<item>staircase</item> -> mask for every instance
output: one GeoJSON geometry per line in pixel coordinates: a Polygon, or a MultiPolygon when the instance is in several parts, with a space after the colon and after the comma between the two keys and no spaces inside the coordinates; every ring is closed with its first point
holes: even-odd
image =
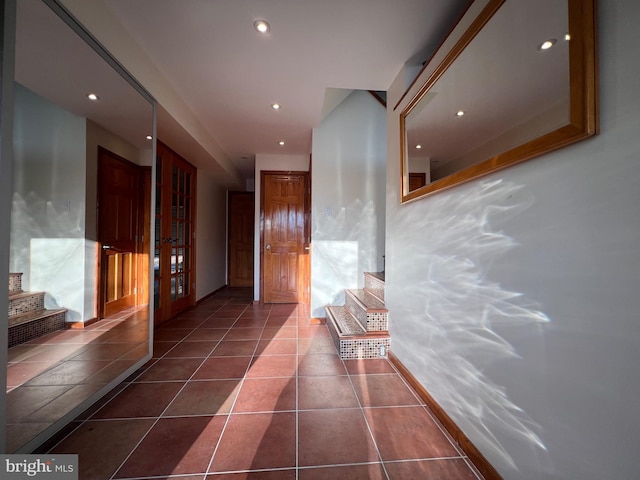
{"type": "Polygon", "coordinates": [[[327,325],[342,359],[361,359],[386,358],[390,347],[390,337],[388,331],[388,312],[384,303],[384,272],[365,272],[365,289],[345,289],[345,306],[326,306],[327,316],[327,325]]]}
{"type": "Polygon", "coordinates": [[[10,273],[9,277],[8,346],[11,347],[66,327],[66,309],[47,310],[44,306],[44,298],[45,292],[23,292],[22,287],[22,273],[10,273]]]}

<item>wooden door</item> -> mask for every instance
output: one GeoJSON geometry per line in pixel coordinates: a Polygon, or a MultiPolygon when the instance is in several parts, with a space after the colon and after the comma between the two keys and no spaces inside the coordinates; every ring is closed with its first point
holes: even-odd
{"type": "Polygon", "coordinates": [[[159,141],[157,147],[156,187],[154,265],[154,297],[155,323],[159,324],[195,304],[195,218],[196,168],[159,141]]]}
{"type": "Polygon", "coordinates": [[[228,260],[229,264],[228,283],[230,287],[252,287],[254,282],[254,249],[255,195],[251,192],[229,192],[228,207],[229,228],[228,241],[228,260]]]}
{"type": "Polygon", "coordinates": [[[140,167],[99,146],[98,157],[98,238],[101,249],[99,264],[99,289],[98,316],[102,318],[139,303],[136,297],[139,291],[142,295],[142,285],[138,288],[139,275],[144,229],[144,176],[140,167]]]}
{"type": "Polygon", "coordinates": [[[262,298],[265,303],[308,303],[309,293],[309,226],[308,201],[310,193],[308,173],[263,172],[261,182],[262,202],[261,229],[262,298]]]}

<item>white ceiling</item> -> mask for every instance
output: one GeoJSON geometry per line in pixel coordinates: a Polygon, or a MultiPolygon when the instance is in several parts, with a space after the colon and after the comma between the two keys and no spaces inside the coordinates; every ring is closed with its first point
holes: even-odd
{"type": "MultiPolygon", "coordinates": [[[[420,63],[440,42],[467,4],[466,0],[136,0],[101,0],[108,6],[215,141],[245,177],[252,177],[255,154],[310,154],[312,129],[320,124],[325,109],[325,92],[330,89],[387,90],[405,62],[420,63]],[[254,20],[263,18],[271,24],[271,32],[261,36],[253,28],[254,20]],[[283,106],[275,112],[271,106],[275,101],[283,106]],[[284,146],[277,145],[280,140],[286,141],[284,146]]],[[[162,105],[170,113],[170,106],[162,105]]]]}

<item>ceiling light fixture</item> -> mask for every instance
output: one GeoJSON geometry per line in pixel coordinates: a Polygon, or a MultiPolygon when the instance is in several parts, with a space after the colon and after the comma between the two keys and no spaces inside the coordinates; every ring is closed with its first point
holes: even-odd
{"type": "Polygon", "coordinates": [[[421,149],[423,147],[419,144],[418,144],[414,147],[417,149],[421,149]]]}
{"type": "Polygon", "coordinates": [[[94,93],[87,93],[86,96],[89,100],[94,101],[98,101],[100,98],[94,93]]]}
{"type": "Polygon", "coordinates": [[[270,106],[275,110],[279,110],[281,107],[281,105],[277,103],[274,103],[270,106]]]}
{"type": "Polygon", "coordinates": [[[270,31],[270,27],[269,23],[264,20],[260,19],[262,20],[256,20],[254,23],[254,28],[260,33],[265,34],[269,32],[270,31]]]}
{"type": "Polygon", "coordinates": [[[153,139],[152,135],[147,135],[146,138],[147,140],[151,140],[153,139]]]}
{"type": "Polygon", "coordinates": [[[285,143],[282,139],[279,143],[280,146],[284,146],[285,144],[285,143]]]}
{"type": "Polygon", "coordinates": [[[568,41],[572,38],[571,37],[569,33],[566,33],[564,37],[565,42],[566,41],[568,41]]]}
{"type": "Polygon", "coordinates": [[[548,39],[539,45],[538,48],[539,51],[543,51],[547,50],[551,48],[557,43],[557,39],[548,39]]]}
{"type": "Polygon", "coordinates": [[[464,111],[460,110],[456,112],[456,116],[460,117],[464,115],[465,113],[464,111]]]}

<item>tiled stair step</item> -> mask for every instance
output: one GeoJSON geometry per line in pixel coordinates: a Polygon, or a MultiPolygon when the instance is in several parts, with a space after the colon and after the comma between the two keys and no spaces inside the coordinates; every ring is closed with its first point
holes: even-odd
{"type": "Polygon", "coordinates": [[[22,273],[9,273],[9,294],[22,293],[22,273]]]}
{"type": "Polygon", "coordinates": [[[362,359],[385,358],[388,354],[390,346],[390,338],[388,332],[366,332],[355,318],[351,314],[347,308],[343,306],[328,306],[327,309],[327,325],[338,350],[341,359],[362,359]]]}
{"type": "Polygon", "coordinates": [[[385,272],[364,272],[365,288],[368,292],[376,297],[382,302],[384,303],[385,299],[385,294],[384,290],[385,282],[385,272]]]}
{"type": "Polygon", "coordinates": [[[20,293],[13,293],[9,295],[9,309],[8,313],[9,317],[29,312],[35,310],[44,310],[44,298],[45,292],[22,292],[20,293]]]}
{"type": "Polygon", "coordinates": [[[338,337],[353,336],[363,336],[367,333],[360,323],[356,320],[346,307],[342,306],[328,306],[326,308],[329,322],[334,328],[337,333],[338,337]]]}
{"type": "Polygon", "coordinates": [[[345,306],[364,328],[367,332],[379,332],[388,330],[388,311],[383,302],[366,290],[362,289],[350,289],[345,291],[345,306]]]}
{"type": "Polygon", "coordinates": [[[49,333],[66,328],[66,309],[49,310],[41,309],[9,317],[8,346],[11,347],[20,344],[49,333]]]}

